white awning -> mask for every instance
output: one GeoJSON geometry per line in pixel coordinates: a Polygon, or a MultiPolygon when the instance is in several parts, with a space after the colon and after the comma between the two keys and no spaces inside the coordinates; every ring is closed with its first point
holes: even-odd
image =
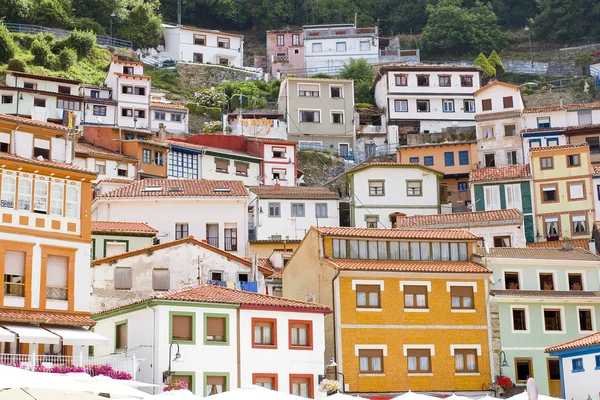
{"type": "Polygon", "coordinates": [[[4,342],[13,343],[15,340],[15,335],[11,332],[7,330],[0,327],[0,342],[4,342]]]}
{"type": "Polygon", "coordinates": [[[14,324],[2,323],[2,327],[3,327],[17,334],[18,338],[21,343],[51,344],[60,344],[60,337],[46,330],[34,325],[14,324]]]}
{"type": "Polygon", "coordinates": [[[78,327],[60,326],[45,326],[46,329],[61,337],[64,345],[79,345],[102,346],[108,345],[109,343],[108,339],[104,337],[86,329],[78,327]]]}

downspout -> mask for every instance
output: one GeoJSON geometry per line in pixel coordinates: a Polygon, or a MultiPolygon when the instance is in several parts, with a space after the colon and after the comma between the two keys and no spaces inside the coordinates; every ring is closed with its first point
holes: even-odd
{"type": "Polygon", "coordinates": [[[239,305],[236,311],[236,325],[237,323],[236,329],[237,351],[237,387],[241,387],[241,367],[240,334],[240,310],[239,305]]]}
{"type": "Polygon", "coordinates": [[[119,128],[119,154],[122,155],[122,130],[123,129],[119,128]]]}
{"type": "Polygon", "coordinates": [[[20,120],[17,125],[13,131],[13,137],[11,141],[11,145],[12,149],[11,153],[12,155],[16,155],[16,141],[15,137],[16,135],[16,131],[18,131],[21,125],[21,124],[20,120]]]}
{"type": "MultiPolygon", "coordinates": [[[[152,384],[155,384],[156,382],[154,370],[154,366],[156,365],[155,354],[155,338],[156,320],[155,309],[150,307],[149,306],[147,302],[146,307],[147,309],[151,309],[153,313],[153,317],[152,338],[152,359],[151,364],[152,374],[152,384]]],[[[154,390],[153,388],[153,392],[154,394],[154,390]]]]}
{"type": "MultiPolygon", "coordinates": [[[[333,311],[332,315],[333,321],[333,349],[335,356],[338,361],[338,367],[343,374],[341,352],[342,351],[338,352],[337,340],[338,330],[341,334],[341,328],[337,327],[336,314],[340,311],[339,304],[335,305],[339,300],[336,291],[336,282],[341,272],[338,268],[332,280],[332,289],[333,311]]],[[[345,392],[344,386],[341,390],[345,392]]],[[[340,349],[341,351],[341,343],[340,343],[340,349]]],[[[342,341],[340,336],[340,342],[342,341]]],[[[345,387],[345,381],[344,384],[345,387]]]]}
{"type": "Polygon", "coordinates": [[[19,116],[19,106],[20,92],[21,91],[17,90],[17,100],[16,111],[16,115],[19,116]]]}

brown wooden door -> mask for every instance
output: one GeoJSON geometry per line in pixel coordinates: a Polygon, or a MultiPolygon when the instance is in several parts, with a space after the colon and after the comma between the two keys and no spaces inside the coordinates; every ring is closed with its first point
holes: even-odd
{"type": "Polygon", "coordinates": [[[560,370],[559,359],[549,358],[547,361],[548,372],[549,390],[549,396],[557,398],[561,398],[562,394],[560,370]]]}

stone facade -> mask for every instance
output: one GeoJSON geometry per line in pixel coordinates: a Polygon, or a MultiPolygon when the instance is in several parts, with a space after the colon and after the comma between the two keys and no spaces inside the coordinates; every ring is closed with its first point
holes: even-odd
{"type": "Polygon", "coordinates": [[[224,81],[229,80],[243,80],[254,77],[256,75],[250,72],[225,66],[201,64],[178,63],[177,67],[178,77],[178,82],[180,87],[185,87],[194,90],[198,90],[217,86],[224,81]]]}

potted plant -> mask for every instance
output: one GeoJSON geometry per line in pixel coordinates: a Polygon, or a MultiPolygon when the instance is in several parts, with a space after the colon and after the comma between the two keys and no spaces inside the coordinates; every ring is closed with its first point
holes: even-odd
{"type": "Polygon", "coordinates": [[[553,290],[553,283],[551,282],[544,282],[543,285],[543,290],[553,290]]]}
{"type": "Polygon", "coordinates": [[[505,376],[502,376],[498,378],[497,382],[497,386],[501,387],[502,388],[505,393],[507,389],[513,387],[514,384],[510,378],[505,376]]]}
{"type": "Polygon", "coordinates": [[[320,384],[319,386],[319,390],[323,392],[326,392],[328,396],[337,393],[341,389],[341,385],[339,381],[335,380],[324,379],[320,384]]]}
{"type": "Polygon", "coordinates": [[[576,283],[571,284],[571,290],[583,290],[582,284],[578,282],[574,282],[576,283]]]}
{"type": "Polygon", "coordinates": [[[519,287],[518,283],[514,282],[510,282],[508,285],[508,289],[519,289],[519,287]]]}
{"type": "Polygon", "coordinates": [[[165,381],[165,386],[163,390],[164,392],[176,390],[181,390],[188,389],[188,385],[186,381],[182,381],[177,379],[171,379],[170,381],[166,382],[165,381]]]}

